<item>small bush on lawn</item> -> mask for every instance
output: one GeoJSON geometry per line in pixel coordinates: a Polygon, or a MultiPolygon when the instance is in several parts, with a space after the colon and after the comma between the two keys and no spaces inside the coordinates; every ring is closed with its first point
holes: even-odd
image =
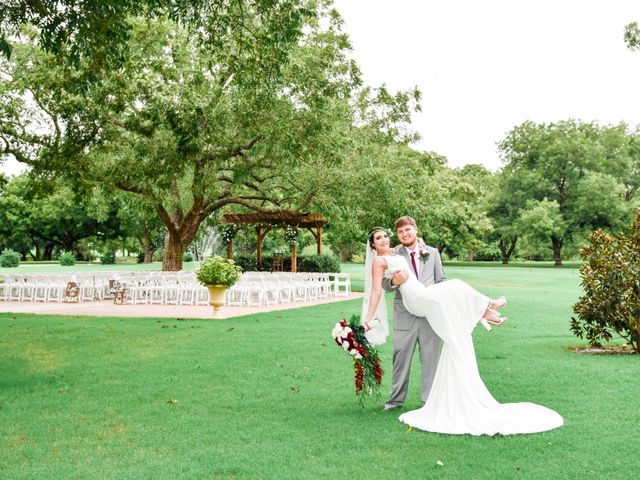
{"type": "Polygon", "coordinates": [[[73,253],[67,252],[63,252],[59,257],[59,262],[61,266],[71,266],[75,265],[76,261],[75,255],[73,253]]]}
{"type": "Polygon", "coordinates": [[[18,266],[20,262],[21,255],[17,252],[10,249],[5,249],[0,256],[0,266],[6,268],[14,268],[18,266]]]}
{"type": "Polygon", "coordinates": [[[116,257],[115,252],[105,252],[100,258],[102,264],[115,264],[116,262],[116,257]]]}
{"type": "Polygon", "coordinates": [[[138,252],[137,256],[136,257],[136,262],[139,264],[144,263],[145,255],[145,253],[143,252],[138,252]]]}
{"type": "Polygon", "coordinates": [[[571,331],[580,338],[586,338],[592,346],[600,346],[600,342],[610,340],[614,332],[626,340],[636,352],[640,354],[640,281],[639,277],[640,267],[640,210],[639,208],[629,236],[622,233],[615,236],[597,230],[590,236],[590,244],[582,248],[581,255],[586,262],[580,269],[585,295],[572,307],[578,318],[572,317],[571,331]]]}
{"type": "Polygon", "coordinates": [[[193,254],[190,252],[186,251],[183,255],[183,262],[192,262],[193,260],[193,254]]]}

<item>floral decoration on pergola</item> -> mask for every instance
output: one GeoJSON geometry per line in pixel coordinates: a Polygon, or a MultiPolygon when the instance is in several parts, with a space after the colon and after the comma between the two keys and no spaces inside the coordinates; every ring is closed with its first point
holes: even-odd
{"type": "MultiPolygon", "coordinates": [[[[232,225],[236,226],[235,230],[230,238],[225,238],[227,241],[227,258],[233,259],[232,238],[234,234],[244,225],[255,225],[255,229],[257,234],[257,254],[258,264],[261,269],[262,265],[262,242],[265,236],[274,228],[285,228],[289,232],[293,229],[303,228],[311,232],[316,240],[318,256],[322,253],[322,228],[327,222],[326,218],[320,214],[304,212],[274,212],[270,213],[248,212],[240,212],[236,213],[227,213],[222,216],[222,224],[232,225]]],[[[297,243],[294,238],[291,242],[291,272],[297,272],[297,243]]]]}

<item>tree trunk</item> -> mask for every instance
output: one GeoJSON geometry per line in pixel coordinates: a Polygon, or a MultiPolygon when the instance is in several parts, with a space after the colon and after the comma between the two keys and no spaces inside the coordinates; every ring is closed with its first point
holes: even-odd
{"type": "Polygon", "coordinates": [[[498,247],[502,254],[502,264],[508,264],[511,256],[514,252],[517,240],[517,236],[516,238],[511,239],[510,243],[508,247],[507,246],[501,237],[498,247]]]}
{"type": "Polygon", "coordinates": [[[556,237],[552,237],[552,246],[554,258],[554,266],[558,267],[562,265],[562,257],[561,252],[563,244],[563,239],[561,239],[556,237]]]}
{"type": "Polygon", "coordinates": [[[153,254],[155,250],[151,236],[148,231],[144,231],[142,235],[138,237],[138,241],[143,249],[144,255],[144,259],[143,263],[147,264],[153,262],[153,254]]]}
{"type": "Polygon", "coordinates": [[[45,245],[43,258],[46,262],[52,260],[52,253],[54,249],[54,244],[50,243],[49,243],[45,245]]]}
{"type": "Polygon", "coordinates": [[[162,264],[162,271],[178,271],[182,269],[183,261],[183,255],[187,247],[180,239],[175,237],[168,232],[165,237],[164,248],[164,254],[162,264]]]}
{"type": "Polygon", "coordinates": [[[183,254],[195,238],[202,219],[197,216],[190,216],[188,220],[185,219],[180,230],[168,230],[165,237],[164,248],[164,255],[162,265],[162,271],[178,271],[182,269],[183,263],[183,254]]]}
{"type": "Polygon", "coordinates": [[[467,260],[470,261],[474,261],[475,253],[473,249],[472,248],[468,248],[467,253],[467,260]]]}

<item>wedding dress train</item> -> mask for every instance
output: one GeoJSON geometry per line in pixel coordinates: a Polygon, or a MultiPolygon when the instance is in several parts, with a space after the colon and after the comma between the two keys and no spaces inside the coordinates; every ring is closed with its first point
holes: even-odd
{"type": "MultiPolygon", "coordinates": [[[[545,407],[528,402],[499,404],[484,385],[479,373],[471,333],[489,305],[490,299],[460,280],[450,280],[427,287],[420,283],[413,275],[409,274],[409,278],[400,288],[404,305],[409,312],[420,317],[426,317],[434,331],[442,339],[444,344],[438,364],[433,385],[426,403],[422,408],[404,413],[399,417],[400,421],[413,427],[427,431],[450,434],[492,435],[499,434],[504,435],[547,431],[563,425],[563,418],[557,413],[545,407]]],[[[404,256],[385,256],[389,272],[400,270],[410,271],[404,256]]]]}

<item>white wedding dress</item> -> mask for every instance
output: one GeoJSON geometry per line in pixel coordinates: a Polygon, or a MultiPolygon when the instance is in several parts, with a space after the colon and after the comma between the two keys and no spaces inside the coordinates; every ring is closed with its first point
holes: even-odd
{"type": "MultiPolygon", "coordinates": [[[[494,399],[480,378],[471,333],[490,303],[490,299],[460,280],[449,280],[425,288],[410,272],[408,279],[400,288],[404,305],[409,312],[417,316],[426,317],[434,331],[444,342],[437,368],[433,385],[426,403],[422,408],[404,413],[398,419],[404,423],[421,430],[449,434],[493,435],[498,434],[506,435],[547,431],[563,425],[563,418],[551,409],[532,403],[512,403],[500,404],[494,399]]],[[[388,265],[387,273],[402,270],[411,271],[403,255],[384,256],[388,265]]]]}

